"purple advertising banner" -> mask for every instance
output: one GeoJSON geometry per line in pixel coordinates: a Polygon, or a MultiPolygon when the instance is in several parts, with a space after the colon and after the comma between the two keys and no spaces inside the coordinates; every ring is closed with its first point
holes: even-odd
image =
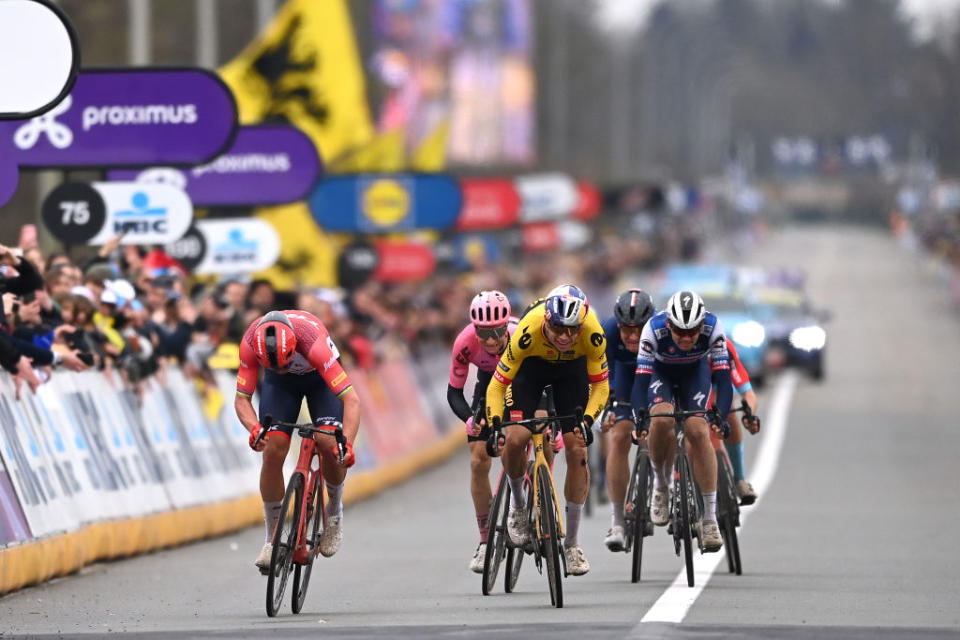
{"type": "MultiPolygon", "coordinates": [[[[232,93],[214,73],[203,69],[140,68],[119,70],[81,70],[71,92],[57,105],[42,115],[28,120],[0,122],[0,151],[11,150],[13,163],[23,167],[55,168],[177,165],[192,165],[210,161],[230,146],[237,130],[237,109],[232,93]]],[[[9,163],[9,159],[0,158],[0,163],[9,163]]]]}
{"type": "Polygon", "coordinates": [[[316,147],[308,137],[295,127],[278,125],[240,127],[236,137],[229,149],[209,163],[187,169],[160,167],[138,170],[110,170],[107,175],[110,181],[165,182],[186,191],[194,205],[207,206],[258,205],[287,203],[303,199],[317,181],[320,171],[320,160],[316,147]]]}
{"type": "Polygon", "coordinates": [[[9,156],[13,155],[0,144],[0,208],[13,196],[18,184],[18,170],[17,166],[9,156]]]}

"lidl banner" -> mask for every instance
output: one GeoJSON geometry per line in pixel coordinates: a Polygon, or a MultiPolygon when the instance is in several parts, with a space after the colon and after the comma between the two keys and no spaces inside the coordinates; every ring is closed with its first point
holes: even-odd
{"type": "Polygon", "coordinates": [[[303,199],[314,185],[320,175],[320,162],[318,152],[312,141],[302,132],[294,127],[279,125],[241,126],[231,147],[211,162],[188,169],[157,167],[141,170],[113,170],[107,173],[110,180],[168,183],[185,190],[194,204],[201,206],[233,206],[287,203],[303,199]]]}
{"type": "Polygon", "coordinates": [[[517,223],[521,204],[521,200],[513,181],[507,179],[487,178],[469,178],[460,180],[463,200],[462,208],[455,227],[461,231],[500,229],[512,226],[517,223]]]}
{"type": "Polygon", "coordinates": [[[330,177],[321,182],[309,197],[310,210],[317,223],[327,231],[344,232],[387,233],[420,229],[447,229],[455,223],[462,205],[462,194],[458,182],[445,175],[413,174],[362,174],[358,175],[330,177]]]}

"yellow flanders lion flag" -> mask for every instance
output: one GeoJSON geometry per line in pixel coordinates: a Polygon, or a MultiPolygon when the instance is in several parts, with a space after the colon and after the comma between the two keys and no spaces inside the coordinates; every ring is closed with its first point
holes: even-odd
{"type": "Polygon", "coordinates": [[[367,143],[373,138],[374,132],[366,99],[365,81],[357,50],[348,9],[344,0],[288,0],[262,34],[233,60],[220,70],[221,76],[235,94],[241,124],[253,124],[268,121],[285,120],[304,131],[315,143],[324,159],[335,158],[347,150],[367,143]]]}

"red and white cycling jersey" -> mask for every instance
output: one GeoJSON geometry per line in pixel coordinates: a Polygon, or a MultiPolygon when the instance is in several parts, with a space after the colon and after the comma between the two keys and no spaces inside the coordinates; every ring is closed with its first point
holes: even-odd
{"type": "MultiPolygon", "coordinates": [[[[335,395],[339,397],[353,385],[338,360],[339,351],[330,337],[326,328],[318,318],[309,312],[297,310],[283,311],[292,323],[297,343],[295,355],[289,368],[281,373],[288,375],[302,375],[315,371],[319,373],[335,395]]],[[[237,392],[250,397],[256,388],[260,366],[254,350],[254,338],[259,318],[248,327],[241,341],[240,348],[240,367],[237,379],[237,392]]]]}

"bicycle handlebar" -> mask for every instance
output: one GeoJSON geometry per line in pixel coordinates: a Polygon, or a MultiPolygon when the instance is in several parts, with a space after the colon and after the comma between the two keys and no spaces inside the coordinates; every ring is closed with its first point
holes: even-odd
{"type": "MultiPolygon", "coordinates": [[[[492,457],[497,455],[502,428],[506,426],[522,426],[527,429],[533,434],[543,433],[548,423],[555,424],[562,420],[574,419],[577,428],[581,429],[588,447],[592,441],[592,431],[583,426],[583,408],[577,407],[574,413],[570,415],[537,417],[521,420],[501,422],[496,425],[491,425],[491,433],[486,444],[487,453],[492,457]]],[[[555,431],[549,441],[558,436],[555,431]]]]}
{"type": "Polygon", "coordinates": [[[262,423],[262,428],[254,444],[258,444],[268,432],[276,427],[289,427],[297,432],[303,438],[311,438],[315,434],[331,436],[336,440],[339,461],[343,464],[347,451],[347,440],[343,433],[343,427],[341,423],[337,422],[333,424],[323,423],[316,425],[312,423],[294,423],[274,421],[271,415],[266,415],[262,423]]]}

